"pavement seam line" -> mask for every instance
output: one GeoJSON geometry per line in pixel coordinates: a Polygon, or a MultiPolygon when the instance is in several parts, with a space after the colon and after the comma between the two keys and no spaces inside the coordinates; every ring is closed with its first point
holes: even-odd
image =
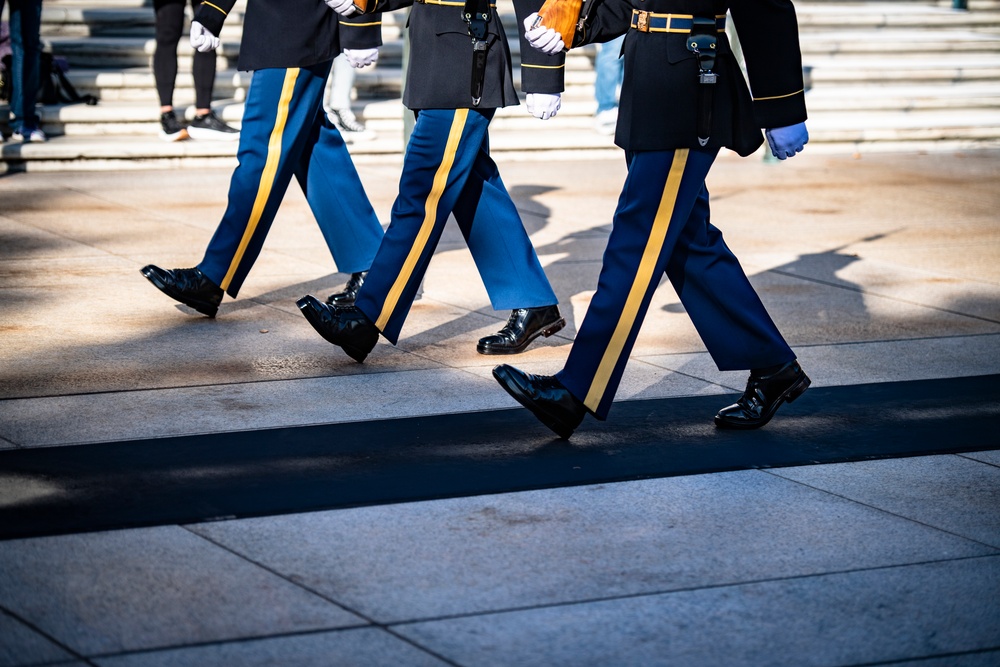
{"type": "Polygon", "coordinates": [[[770,269],[766,272],[802,280],[854,292],[868,296],[872,296],[932,310],[995,324],[1000,324],[1000,320],[996,320],[968,313],[964,313],[936,306],[926,304],[890,295],[872,291],[857,286],[841,284],[776,269],[770,269]]]}
{"type": "Polygon", "coordinates": [[[366,614],[342,603],[321,592],[312,589],[301,582],[292,580],[284,574],[239,552],[220,542],[195,530],[188,525],[179,525],[178,527],[185,530],[208,543],[216,547],[232,554],[238,558],[275,576],[298,588],[366,621],[368,625],[354,626],[355,628],[374,627],[387,632],[420,650],[454,667],[462,667],[462,666],[400,635],[392,630],[388,624],[378,622],[366,614]]]}
{"type": "MultiPolygon", "coordinates": [[[[822,493],[843,499],[857,505],[875,510],[881,513],[932,529],[996,551],[1000,556],[1000,545],[992,545],[970,537],[906,516],[830,490],[817,487],[805,482],[780,475],[780,469],[773,468],[771,469],[759,469],[759,471],[822,493]]],[[[920,457],[941,456],[956,456],[956,454],[943,453],[937,454],[929,453],[921,454],[920,457]]],[[[897,460],[907,458],[918,458],[911,456],[897,456],[890,460],[897,460]]],[[[844,463],[868,463],[868,459],[859,461],[850,461],[844,463]]],[[[984,462],[968,459],[977,463],[984,462]]],[[[876,460],[889,460],[887,459],[872,459],[876,460]]]]}

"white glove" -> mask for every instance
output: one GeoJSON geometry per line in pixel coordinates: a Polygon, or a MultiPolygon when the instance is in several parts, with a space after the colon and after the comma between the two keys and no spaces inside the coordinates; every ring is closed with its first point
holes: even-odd
{"type": "Polygon", "coordinates": [[[350,64],[355,68],[362,68],[373,64],[378,61],[379,52],[377,48],[369,49],[344,49],[343,53],[350,64]]]}
{"type": "Polygon", "coordinates": [[[220,39],[211,33],[210,31],[197,21],[192,21],[190,32],[190,43],[192,48],[201,53],[206,53],[217,49],[220,45],[220,39]]]}
{"type": "Polygon", "coordinates": [[[552,94],[546,93],[528,93],[526,97],[527,110],[534,116],[539,119],[546,120],[555,116],[561,107],[561,94],[557,93],[552,94]]]}
{"type": "Polygon", "coordinates": [[[358,8],[354,5],[353,0],[323,0],[327,6],[340,15],[346,17],[352,16],[358,13],[358,8]]]}
{"type": "Polygon", "coordinates": [[[765,133],[772,155],[781,161],[788,158],[803,150],[804,145],[808,142],[809,138],[806,126],[804,122],[793,125],[779,128],[767,129],[765,133]]]}
{"type": "Polygon", "coordinates": [[[537,11],[527,16],[523,23],[525,30],[525,36],[530,46],[547,55],[553,55],[565,50],[565,45],[560,35],[554,29],[548,28],[541,24],[537,27],[533,28],[531,27],[538,18],[537,11]]]}

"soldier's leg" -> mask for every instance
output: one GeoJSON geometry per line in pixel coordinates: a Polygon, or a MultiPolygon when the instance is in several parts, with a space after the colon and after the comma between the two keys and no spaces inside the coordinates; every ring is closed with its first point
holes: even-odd
{"type": "Polygon", "coordinates": [[[391,221],[355,303],[390,342],[395,343],[432,254],[485,138],[492,111],[433,109],[419,112],[406,150],[398,195],[392,208],[391,221]]]}
{"type": "Polygon", "coordinates": [[[516,208],[503,183],[497,166],[489,155],[487,142],[483,143],[470,174],[454,208],[454,214],[471,252],[495,310],[508,310],[556,305],[557,299],[543,270],[516,208]]]}
{"type": "Polygon", "coordinates": [[[716,153],[680,149],[675,151],[637,152],[630,156],[629,171],[620,199],[605,252],[597,289],[579,329],[565,366],[555,377],[600,420],[606,418],[636,337],[650,302],[676,243],[690,215],[716,153]]]}
{"type": "Polygon", "coordinates": [[[786,343],[761,302],[737,259],[724,242],[721,232],[710,223],[708,188],[702,187],[689,220],[667,265],[667,275],[697,330],[720,370],[739,370],[768,367],[783,364],[795,359],[795,355],[786,343]]]}
{"type": "Polygon", "coordinates": [[[368,271],[383,236],[383,230],[367,195],[341,134],[320,107],[316,114],[309,140],[301,154],[295,174],[326,241],[338,270],[347,273],[368,271]]]}
{"type": "Polygon", "coordinates": [[[255,70],[246,100],[238,151],[238,165],[231,177],[228,206],[198,268],[213,282],[235,297],[260,251],[265,238],[312,130],[316,112],[320,105],[330,62],[307,68],[255,70]]]}

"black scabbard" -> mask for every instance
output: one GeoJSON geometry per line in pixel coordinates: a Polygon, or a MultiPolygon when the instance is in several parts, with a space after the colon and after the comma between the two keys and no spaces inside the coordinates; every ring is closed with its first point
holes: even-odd
{"type": "Polygon", "coordinates": [[[717,75],[714,71],[718,42],[718,31],[716,18],[694,17],[691,33],[687,40],[687,47],[697,58],[699,70],[697,134],[699,145],[705,146],[709,143],[712,124],[712,113],[714,106],[714,95],[717,75]]]}
{"type": "Polygon", "coordinates": [[[472,43],[471,93],[473,106],[477,108],[483,96],[488,53],[488,24],[490,20],[491,12],[489,0],[466,0],[463,12],[463,18],[467,24],[472,43]]]}

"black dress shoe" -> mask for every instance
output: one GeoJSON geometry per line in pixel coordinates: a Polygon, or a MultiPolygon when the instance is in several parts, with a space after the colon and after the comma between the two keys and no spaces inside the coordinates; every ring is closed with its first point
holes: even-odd
{"type": "Polygon", "coordinates": [[[783,402],[793,402],[810,386],[811,381],[795,360],[768,375],[756,375],[751,373],[745,392],[736,403],[720,410],[714,419],[717,427],[735,429],[753,429],[761,427],[768,423],[783,402]]]}
{"type": "Polygon", "coordinates": [[[190,307],[203,314],[214,318],[223,297],[223,290],[212,282],[197,268],[165,270],[154,265],[148,265],[140,271],[150,282],[168,296],[190,307]]]}
{"type": "Polygon", "coordinates": [[[297,300],[297,305],[314,329],[327,341],[342,348],[348,355],[359,363],[363,361],[376,345],[379,335],[379,331],[363,312],[353,306],[343,307],[331,306],[320,301],[310,294],[297,300]]]}
{"type": "Polygon", "coordinates": [[[353,273],[342,291],[332,294],[327,298],[326,303],[330,305],[339,306],[349,306],[354,305],[358,292],[363,284],[368,271],[353,273]]]}
{"type": "Polygon", "coordinates": [[[477,346],[478,353],[486,355],[513,354],[521,352],[536,338],[541,335],[548,337],[565,327],[565,321],[561,316],[557,305],[537,308],[519,309],[514,310],[505,326],[497,333],[480,339],[477,346]]]}
{"type": "Polygon", "coordinates": [[[523,406],[529,410],[544,424],[562,438],[568,439],[579,425],[587,412],[585,406],[562,385],[555,377],[528,374],[509,365],[504,364],[493,368],[493,376],[508,393],[523,406]]]}

